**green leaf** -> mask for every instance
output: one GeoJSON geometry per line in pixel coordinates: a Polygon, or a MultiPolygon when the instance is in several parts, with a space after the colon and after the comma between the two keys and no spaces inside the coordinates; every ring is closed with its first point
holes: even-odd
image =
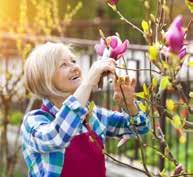
{"type": "Polygon", "coordinates": [[[160,82],[160,86],[159,90],[165,90],[169,84],[169,77],[168,76],[164,76],[164,78],[163,76],[160,82]]]}
{"type": "Polygon", "coordinates": [[[163,177],[168,177],[167,173],[166,175],[166,170],[164,169],[160,172],[160,176],[163,177]]]}
{"type": "Polygon", "coordinates": [[[92,113],[95,106],[95,105],[94,101],[91,101],[88,106],[88,109],[89,113],[92,113]]]}
{"type": "Polygon", "coordinates": [[[182,128],[182,122],[180,116],[176,114],[172,119],[171,122],[173,126],[177,129],[182,128]]]}
{"type": "Polygon", "coordinates": [[[150,60],[154,61],[157,60],[159,52],[159,48],[157,44],[155,44],[153,45],[148,47],[148,51],[150,59],[150,60]]]}
{"type": "Polygon", "coordinates": [[[190,0],[185,0],[185,2],[191,12],[192,14],[193,12],[193,2],[190,2],[190,0]]]}
{"type": "Polygon", "coordinates": [[[165,69],[169,69],[170,65],[169,67],[168,63],[162,60],[161,63],[162,63],[162,67],[165,69]]]}
{"type": "Polygon", "coordinates": [[[168,156],[168,155],[170,151],[169,147],[167,147],[169,146],[165,147],[164,151],[164,155],[167,156],[168,156]]]}
{"type": "Polygon", "coordinates": [[[144,83],[143,85],[143,89],[145,97],[148,97],[149,95],[149,91],[146,84],[144,83]]]}
{"type": "Polygon", "coordinates": [[[175,104],[173,100],[171,99],[167,99],[166,102],[166,107],[169,111],[173,111],[175,106],[175,104]]]}
{"type": "Polygon", "coordinates": [[[149,25],[147,21],[143,20],[141,24],[142,27],[144,32],[147,33],[149,30],[149,25]]]}
{"type": "Polygon", "coordinates": [[[188,65],[189,67],[193,67],[193,61],[189,61],[188,65]]]}
{"type": "Polygon", "coordinates": [[[158,84],[158,80],[154,77],[152,80],[152,84],[153,88],[156,88],[158,84]]]}
{"type": "Polygon", "coordinates": [[[11,113],[10,118],[9,116],[9,120],[10,124],[14,125],[18,125],[21,121],[23,117],[23,113],[19,111],[11,113]]]}
{"type": "Polygon", "coordinates": [[[140,98],[145,99],[145,95],[144,92],[137,92],[139,93],[135,93],[135,96],[140,98]]]}
{"type": "Polygon", "coordinates": [[[181,144],[185,144],[186,142],[186,135],[184,133],[180,136],[179,141],[181,144]]]}
{"type": "Polygon", "coordinates": [[[108,3],[107,3],[109,7],[111,7],[113,11],[117,11],[117,9],[116,5],[108,3]]]}
{"type": "Polygon", "coordinates": [[[146,105],[141,102],[138,104],[139,109],[144,112],[148,111],[147,110],[147,105],[146,105]]]}

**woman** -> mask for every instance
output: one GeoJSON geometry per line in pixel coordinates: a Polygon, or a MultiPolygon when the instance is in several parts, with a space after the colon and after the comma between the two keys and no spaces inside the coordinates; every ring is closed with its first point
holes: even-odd
{"type": "MultiPolygon", "coordinates": [[[[104,155],[102,150],[107,136],[115,136],[120,137],[125,134],[136,134],[132,129],[130,116],[134,116],[134,125],[137,133],[143,134],[149,131],[149,120],[144,112],[138,110],[134,101],[134,94],[135,80],[130,81],[126,76],[126,81],[122,83],[123,90],[127,99],[128,108],[130,114],[115,112],[95,106],[92,113],[88,114],[87,104],[93,88],[97,86],[103,72],[109,72],[114,74],[115,70],[115,61],[112,59],[101,60],[94,63],[85,78],[82,78],[81,70],[74,60],[75,57],[69,47],[60,43],[53,43],[49,42],[39,46],[33,50],[27,59],[25,67],[25,79],[27,88],[34,94],[43,100],[41,108],[36,110],[31,111],[25,115],[21,129],[23,153],[29,172],[29,176],[49,177],[105,177],[105,162],[104,155]]],[[[119,83],[115,81],[114,90],[114,96],[117,101],[122,102],[121,93],[119,87],[119,83]]]]}

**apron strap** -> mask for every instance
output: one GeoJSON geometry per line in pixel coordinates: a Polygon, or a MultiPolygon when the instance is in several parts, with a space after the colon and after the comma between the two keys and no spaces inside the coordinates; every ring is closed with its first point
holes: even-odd
{"type": "MultiPolygon", "coordinates": [[[[90,125],[89,124],[89,114],[87,114],[86,117],[83,122],[83,125],[87,128],[89,136],[89,139],[96,144],[97,148],[99,148],[103,153],[103,145],[102,148],[99,142],[96,137],[97,136],[99,136],[94,132],[93,131],[90,125]]],[[[42,110],[50,114],[54,117],[56,116],[48,110],[50,109],[48,109],[43,103],[41,106],[41,110],[42,110]]]]}

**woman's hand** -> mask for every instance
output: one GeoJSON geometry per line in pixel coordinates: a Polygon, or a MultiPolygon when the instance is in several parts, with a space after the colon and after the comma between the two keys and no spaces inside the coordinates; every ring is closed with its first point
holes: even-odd
{"type": "Polygon", "coordinates": [[[76,91],[75,91],[73,95],[77,98],[81,105],[84,106],[86,105],[88,100],[90,96],[90,94],[93,88],[97,86],[101,76],[103,72],[107,72],[114,73],[115,71],[115,60],[113,59],[106,59],[104,60],[100,60],[94,63],[89,71],[87,75],[76,91]]]}
{"type": "Polygon", "coordinates": [[[83,82],[87,84],[92,86],[93,88],[97,86],[101,76],[104,72],[108,72],[113,73],[115,72],[115,60],[110,58],[109,59],[101,60],[97,61],[92,65],[90,70],[89,71],[87,76],[83,82]]]}
{"type": "Polygon", "coordinates": [[[127,108],[128,108],[130,114],[133,115],[137,114],[138,111],[134,103],[135,96],[135,92],[136,80],[134,79],[130,79],[129,76],[125,76],[124,78],[120,78],[116,79],[115,77],[114,82],[114,87],[113,85],[114,90],[114,94],[113,97],[114,99],[119,105],[124,106],[124,100],[121,90],[122,87],[122,90],[126,99],[127,108]]]}

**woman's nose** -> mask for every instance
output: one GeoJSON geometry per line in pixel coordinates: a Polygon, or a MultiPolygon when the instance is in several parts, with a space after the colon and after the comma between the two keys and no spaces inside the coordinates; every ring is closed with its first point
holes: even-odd
{"type": "Polygon", "coordinates": [[[79,72],[80,68],[77,64],[73,64],[71,69],[72,73],[73,71],[77,71],[78,70],[79,72]]]}

